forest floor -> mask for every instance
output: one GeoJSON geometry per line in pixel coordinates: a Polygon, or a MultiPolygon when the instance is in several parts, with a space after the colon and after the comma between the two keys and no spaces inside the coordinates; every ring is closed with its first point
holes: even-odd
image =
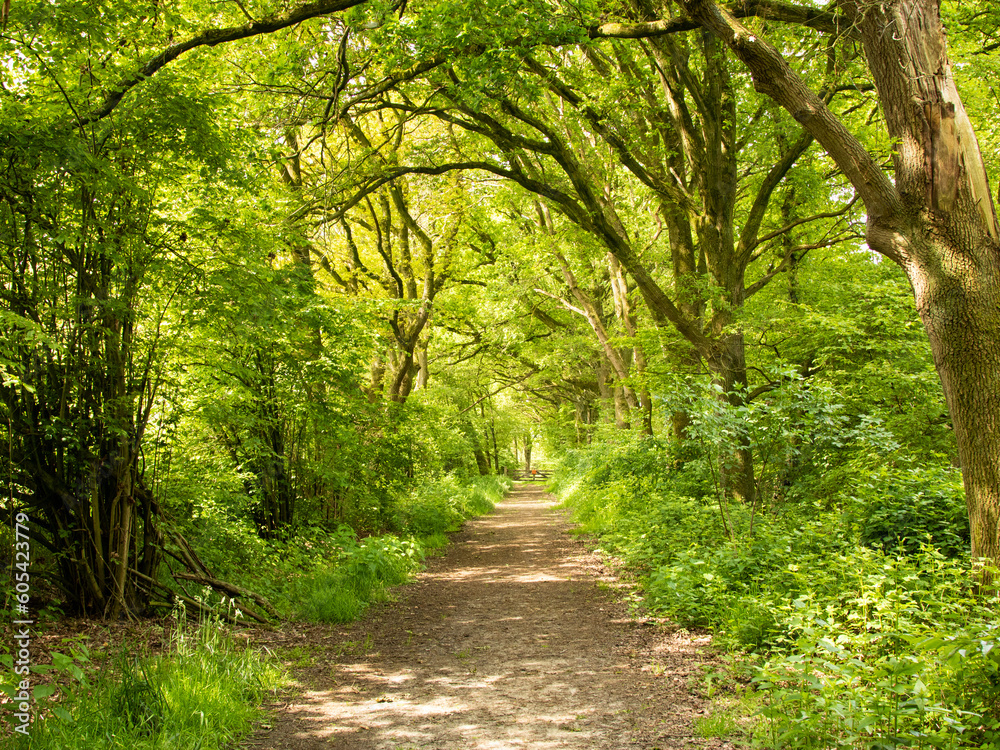
{"type": "Polygon", "coordinates": [[[394,600],[373,608],[363,620],[348,626],[289,626],[278,632],[257,631],[252,640],[275,649],[291,664],[297,687],[272,707],[277,715],[241,746],[271,750],[444,748],[458,750],[580,748],[731,748],[725,741],[697,738],[692,725],[708,711],[708,700],[698,693],[705,667],[712,659],[707,639],[652,620],[631,616],[626,594],[631,589],[585,544],[569,534],[570,524],[541,487],[520,485],[492,514],[468,522],[444,555],[431,560],[415,582],[396,589],[394,600]]]}

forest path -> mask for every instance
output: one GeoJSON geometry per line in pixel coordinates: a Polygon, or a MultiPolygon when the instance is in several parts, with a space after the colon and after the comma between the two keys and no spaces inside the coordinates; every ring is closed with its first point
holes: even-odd
{"type": "Polygon", "coordinates": [[[245,743],[244,747],[299,750],[326,748],[497,750],[511,748],[636,748],[729,747],[725,743],[695,738],[691,722],[708,704],[690,690],[706,658],[697,651],[707,641],[630,618],[611,574],[598,556],[568,534],[568,522],[541,487],[521,485],[492,514],[468,522],[443,557],[433,558],[415,582],[397,589],[397,601],[375,607],[364,620],[344,628],[311,629],[298,634],[299,642],[320,650],[323,667],[296,674],[306,688],[282,705],[273,723],[245,743]]]}

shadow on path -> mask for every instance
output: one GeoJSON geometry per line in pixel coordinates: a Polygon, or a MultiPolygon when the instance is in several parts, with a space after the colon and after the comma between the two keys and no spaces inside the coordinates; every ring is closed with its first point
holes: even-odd
{"type": "Polygon", "coordinates": [[[692,719],[707,708],[703,700],[690,692],[688,684],[703,660],[696,650],[708,640],[668,633],[658,626],[632,620],[614,594],[614,578],[597,557],[566,533],[568,526],[541,487],[520,487],[491,515],[468,522],[444,557],[433,559],[415,583],[397,589],[399,600],[374,608],[364,620],[341,632],[326,668],[303,677],[312,686],[283,708],[269,731],[258,732],[244,747],[304,750],[316,748],[373,749],[432,748],[474,750],[509,748],[640,748],[728,747],[723,743],[693,737],[692,719]]]}

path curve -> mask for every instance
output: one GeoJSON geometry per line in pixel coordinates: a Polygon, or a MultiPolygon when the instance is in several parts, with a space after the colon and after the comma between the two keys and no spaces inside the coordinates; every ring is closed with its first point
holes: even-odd
{"type": "Polygon", "coordinates": [[[312,641],[330,661],[323,669],[299,677],[310,686],[282,708],[275,720],[244,746],[277,750],[434,748],[454,750],[644,748],[729,747],[724,743],[694,737],[691,721],[708,707],[692,690],[705,657],[698,652],[708,641],[629,617],[613,576],[597,556],[569,534],[565,515],[553,509],[553,500],[540,487],[522,486],[499,505],[495,514],[468,521],[444,557],[433,558],[416,582],[398,589],[397,601],[375,607],[363,621],[312,641]]]}

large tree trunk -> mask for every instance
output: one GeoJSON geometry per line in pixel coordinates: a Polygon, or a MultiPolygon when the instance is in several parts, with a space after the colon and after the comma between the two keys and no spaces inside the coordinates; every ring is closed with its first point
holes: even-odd
{"type": "Polygon", "coordinates": [[[966,494],[974,556],[1000,560],[1000,338],[1000,247],[996,213],[977,139],[954,82],[937,1],[905,0],[879,7],[857,2],[844,4],[860,23],[866,54],[878,87],[890,133],[901,140],[895,154],[896,182],[904,209],[888,221],[870,221],[869,238],[872,246],[900,260],[913,288],[917,309],[926,328],[955,431],[966,494]]]}
{"type": "Polygon", "coordinates": [[[753,74],[754,86],[786,108],[826,149],[864,200],[868,215],[868,245],[901,265],[911,282],[918,311],[924,323],[954,425],[971,526],[973,556],[1000,559],[1000,319],[1000,245],[996,213],[977,139],[954,83],[937,0],[844,0],[839,4],[847,16],[845,27],[860,35],[882,106],[889,136],[894,144],[894,181],[883,172],[879,163],[790,68],[777,50],[710,0],[681,0],[691,17],[723,37],[753,74]]]}
{"type": "MultiPolygon", "coordinates": [[[[936,367],[942,382],[957,441],[971,530],[973,556],[1000,560],[1000,377],[1000,252],[995,243],[979,242],[980,248],[944,243],[932,237],[927,240],[927,255],[942,262],[929,268],[916,264],[908,268],[919,313],[928,333],[936,367]]],[[[943,227],[933,227],[938,238],[943,227]]]]}
{"type": "Polygon", "coordinates": [[[257,479],[260,502],[253,514],[261,538],[273,538],[284,532],[294,521],[295,492],[286,467],[287,458],[285,448],[284,426],[277,420],[277,416],[272,414],[273,422],[267,423],[258,436],[262,446],[261,453],[251,464],[257,479]]]}

